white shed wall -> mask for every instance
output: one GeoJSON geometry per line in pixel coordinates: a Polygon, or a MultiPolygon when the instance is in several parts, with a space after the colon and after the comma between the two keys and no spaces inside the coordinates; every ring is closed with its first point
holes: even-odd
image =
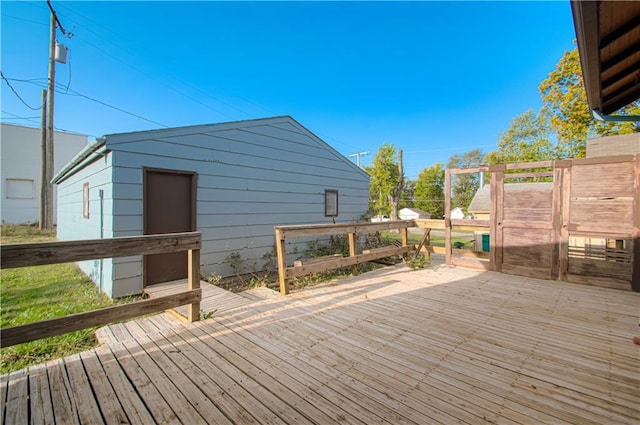
{"type": "MultiPolygon", "coordinates": [[[[39,217],[40,177],[40,155],[41,133],[40,129],[1,123],[0,128],[0,156],[1,160],[0,173],[1,184],[0,188],[1,210],[0,214],[3,222],[10,223],[36,223],[39,217]]],[[[54,139],[54,175],[87,145],[88,136],[78,134],[55,132],[54,139]]],[[[54,224],[57,220],[55,207],[57,198],[55,184],[54,186],[54,224]]]]}

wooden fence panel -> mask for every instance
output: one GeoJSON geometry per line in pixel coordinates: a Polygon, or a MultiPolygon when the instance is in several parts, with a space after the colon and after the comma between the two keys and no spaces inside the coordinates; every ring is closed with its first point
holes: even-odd
{"type": "Polygon", "coordinates": [[[569,236],[575,246],[570,246],[567,261],[567,277],[599,278],[593,282],[598,285],[605,279],[615,282],[620,289],[629,289],[629,284],[620,285],[620,282],[630,282],[633,274],[633,265],[631,248],[633,235],[637,232],[638,222],[637,214],[636,159],[632,156],[615,157],[591,158],[572,161],[571,171],[572,175],[569,196],[568,226],[569,236]],[[628,259],[614,256],[601,256],[598,247],[606,249],[612,245],[628,245],[628,259]],[[582,249],[581,255],[576,254],[582,249]]]}
{"type": "MultiPolygon", "coordinates": [[[[640,291],[640,189],[640,155],[620,156],[499,165],[490,166],[490,268],[497,271],[542,278],[589,282],[589,277],[596,285],[628,289],[629,285],[620,282],[630,282],[634,290],[640,291]],[[598,238],[609,244],[625,241],[625,259],[595,255],[575,256],[575,237],[581,237],[583,246],[590,244],[589,238],[598,238]],[[531,189],[505,190],[508,180],[514,177],[553,177],[553,183],[548,191],[533,185],[531,189]],[[552,171],[534,171],[538,168],[552,168],[552,171]],[[505,170],[514,171],[518,174],[505,174],[505,170]],[[535,170],[521,173],[517,170],[535,170]]],[[[456,264],[450,248],[452,221],[445,219],[447,264],[456,264]]],[[[450,210],[450,182],[446,178],[445,202],[447,214],[450,210]]],[[[477,168],[448,170],[447,177],[452,173],[477,172],[477,168]]]]}

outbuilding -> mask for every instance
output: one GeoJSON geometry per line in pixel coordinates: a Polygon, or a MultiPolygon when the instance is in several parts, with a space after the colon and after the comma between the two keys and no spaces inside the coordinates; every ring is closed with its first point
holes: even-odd
{"type": "Polygon", "coordinates": [[[418,208],[410,208],[406,207],[401,209],[398,213],[399,218],[403,220],[428,219],[431,219],[430,214],[418,208]]]}
{"type": "MultiPolygon", "coordinates": [[[[0,189],[1,205],[0,216],[3,223],[17,224],[26,223],[35,223],[39,221],[40,196],[41,184],[41,160],[40,156],[42,139],[40,128],[34,128],[11,124],[0,123],[0,189]]],[[[56,131],[54,135],[53,174],[55,174],[87,145],[88,136],[76,133],[56,131]]],[[[53,223],[56,223],[55,207],[57,200],[57,195],[54,189],[52,201],[53,209],[53,223]]]]}
{"type": "MultiPolygon", "coordinates": [[[[274,226],[317,223],[358,221],[367,211],[369,175],[291,117],[283,116],[262,119],[107,135],[91,143],[57,174],[53,181],[58,185],[58,239],[63,240],[105,238],[198,230],[202,233],[201,270],[203,274],[224,276],[261,270],[273,266],[274,226]]],[[[141,293],[145,286],[186,277],[185,253],[108,259],[79,263],[81,267],[105,293],[114,298],[141,293]]],[[[291,252],[301,251],[305,247],[291,245],[291,252]]]]}

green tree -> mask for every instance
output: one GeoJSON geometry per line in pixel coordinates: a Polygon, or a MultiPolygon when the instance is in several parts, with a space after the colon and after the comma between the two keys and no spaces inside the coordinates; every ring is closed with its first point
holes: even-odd
{"type": "Polygon", "coordinates": [[[557,158],[558,154],[556,144],[550,141],[551,135],[548,121],[542,113],[536,115],[532,109],[512,119],[509,129],[500,134],[498,144],[498,149],[485,155],[484,160],[485,164],[500,164],[549,160],[557,158]]]}
{"type": "Polygon", "coordinates": [[[383,144],[378,150],[374,158],[371,166],[365,167],[365,171],[370,175],[370,198],[369,205],[370,209],[374,214],[381,215],[386,215],[393,219],[397,219],[398,205],[403,186],[403,176],[400,172],[396,155],[396,147],[392,144],[383,144]]]}
{"type": "Polygon", "coordinates": [[[437,163],[428,168],[425,167],[419,175],[415,187],[415,206],[430,214],[432,218],[441,219],[444,215],[444,192],[445,170],[443,164],[437,163]]]}
{"type": "MultiPolygon", "coordinates": [[[[543,103],[543,113],[549,116],[551,128],[557,133],[558,147],[558,157],[584,157],[586,153],[586,140],[591,137],[631,133],[639,130],[634,123],[626,122],[604,122],[594,119],[588,106],[578,51],[576,47],[572,51],[566,51],[553,70],[546,79],[542,81],[539,87],[543,103]]],[[[630,114],[637,115],[640,111],[639,103],[635,102],[619,111],[623,114],[630,114]]]]}
{"type": "MultiPolygon", "coordinates": [[[[460,207],[466,212],[469,205],[472,199],[479,187],[479,177],[478,173],[466,173],[462,174],[456,174],[452,176],[452,181],[451,208],[460,207]]],[[[447,169],[462,168],[469,168],[476,167],[482,164],[483,156],[481,149],[475,149],[462,154],[455,154],[451,156],[447,165],[447,169]]]]}

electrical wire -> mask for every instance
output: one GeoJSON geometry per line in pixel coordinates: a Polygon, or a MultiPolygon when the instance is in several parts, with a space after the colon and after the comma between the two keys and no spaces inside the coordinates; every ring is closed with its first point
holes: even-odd
{"type": "Polygon", "coordinates": [[[47,27],[50,25],[39,22],[27,19],[20,17],[15,16],[7,14],[2,14],[2,17],[5,18],[9,18],[18,20],[34,24],[46,27],[47,27]]]}
{"type": "Polygon", "coordinates": [[[68,79],[68,81],[64,92],[59,92],[62,94],[66,94],[68,93],[71,82],[72,73],[71,60],[71,55],[69,54],[70,50],[67,50],[68,79]]]}
{"type": "Polygon", "coordinates": [[[62,25],[56,13],[56,12],[51,4],[50,0],[47,0],[46,2],[48,6],[56,21],[57,25],[60,29],[63,34],[69,38],[73,38],[73,33],[66,31],[62,25]]]}
{"type": "MultiPolygon", "coordinates": [[[[23,120],[37,124],[38,125],[30,128],[40,128],[40,120],[39,122],[40,117],[22,117],[5,110],[1,110],[0,113],[10,115],[15,119],[19,119],[23,120]]],[[[54,126],[54,130],[59,132],[79,134],[73,131],[54,126]]],[[[99,137],[88,133],[87,135],[96,139],[99,137]]],[[[2,117],[2,120],[10,119],[6,117],[2,117]]]]}
{"type": "Polygon", "coordinates": [[[70,96],[81,97],[91,101],[95,102],[104,106],[140,119],[160,126],[164,128],[170,128],[166,125],[154,120],[146,118],[140,115],[130,112],[118,107],[111,105],[99,100],[83,94],[71,89],[69,93],[59,93],[64,95],[65,94],[70,96]]]}
{"type": "Polygon", "coordinates": [[[37,111],[41,109],[42,105],[38,107],[33,107],[31,106],[22,98],[11,84],[8,79],[3,73],[1,69],[0,72],[0,76],[15,95],[27,108],[37,111]]]}
{"type": "MultiPolygon", "coordinates": [[[[68,89],[66,93],[60,90],[61,85],[56,82],[56,93],[69,96],[77,97],[81,97],[126,114],[137,118],[160,126],[164,128],[170,127],[157,121],[156,121],[107,103],[72,89],[68,89]]],[[[12,78],[8,79],[3,76],[6,80],[28,83],[42,88],[46,88],[46,83],[37,83],[36,81],[42,79],[18,79],[12,78]]]]}
{"type": "MultiPolygon", "coordinates": [[[[18,119],[35,122],[34,120],[37,119],[41,118],[37,116],[31,117],[25,117],[19,116],[10,112],[4,110],[0,110],[1,113],[11,115],[11,119],[18,119]]],[[[10,118],[4,117],[2,118],[4,119],[8,119],[10,118]]]]}
{"type": "MultiPolygon", "coordinates": [[[[185,97],[190,100],[203,106],[229,119],[234,120],[235,118],[184,92],[174,87],[151,74],[124,61],[119,57],[114,56],[84,38],[77,36],[75,37],[101,51],[110,57],[139,72],[148,78],[156,81],[173,91],[185,97]]],[[[73,13],[92,24],[86,29],[90,32],[94,34],[99,38],[114,46],[120,51],[126,51],[136,56],[136,53],[113,42],[113,37],[106,38],[90,28],[102,28],[126,42],[128,44],[132,44],[131,40],[94,21],[72,8],[67,4],[60,4],[61,8],[73,13]]],[[[246,111],[220,99],[211,96],[198,87],[174,75],[169,75],[172,79],[185,85],[200,94],[205,98],[209,98],[230,108],[235,110],[249,118],[254,118],[254,115],[246,111]]],[[[276,113],[255,102],[236,94],[235,97],[259,108],[272,115],[277,115],[276,113]]],[[[68,14],[61,15],[67,19],[80,25],[82,24],[68,14]]]]}

